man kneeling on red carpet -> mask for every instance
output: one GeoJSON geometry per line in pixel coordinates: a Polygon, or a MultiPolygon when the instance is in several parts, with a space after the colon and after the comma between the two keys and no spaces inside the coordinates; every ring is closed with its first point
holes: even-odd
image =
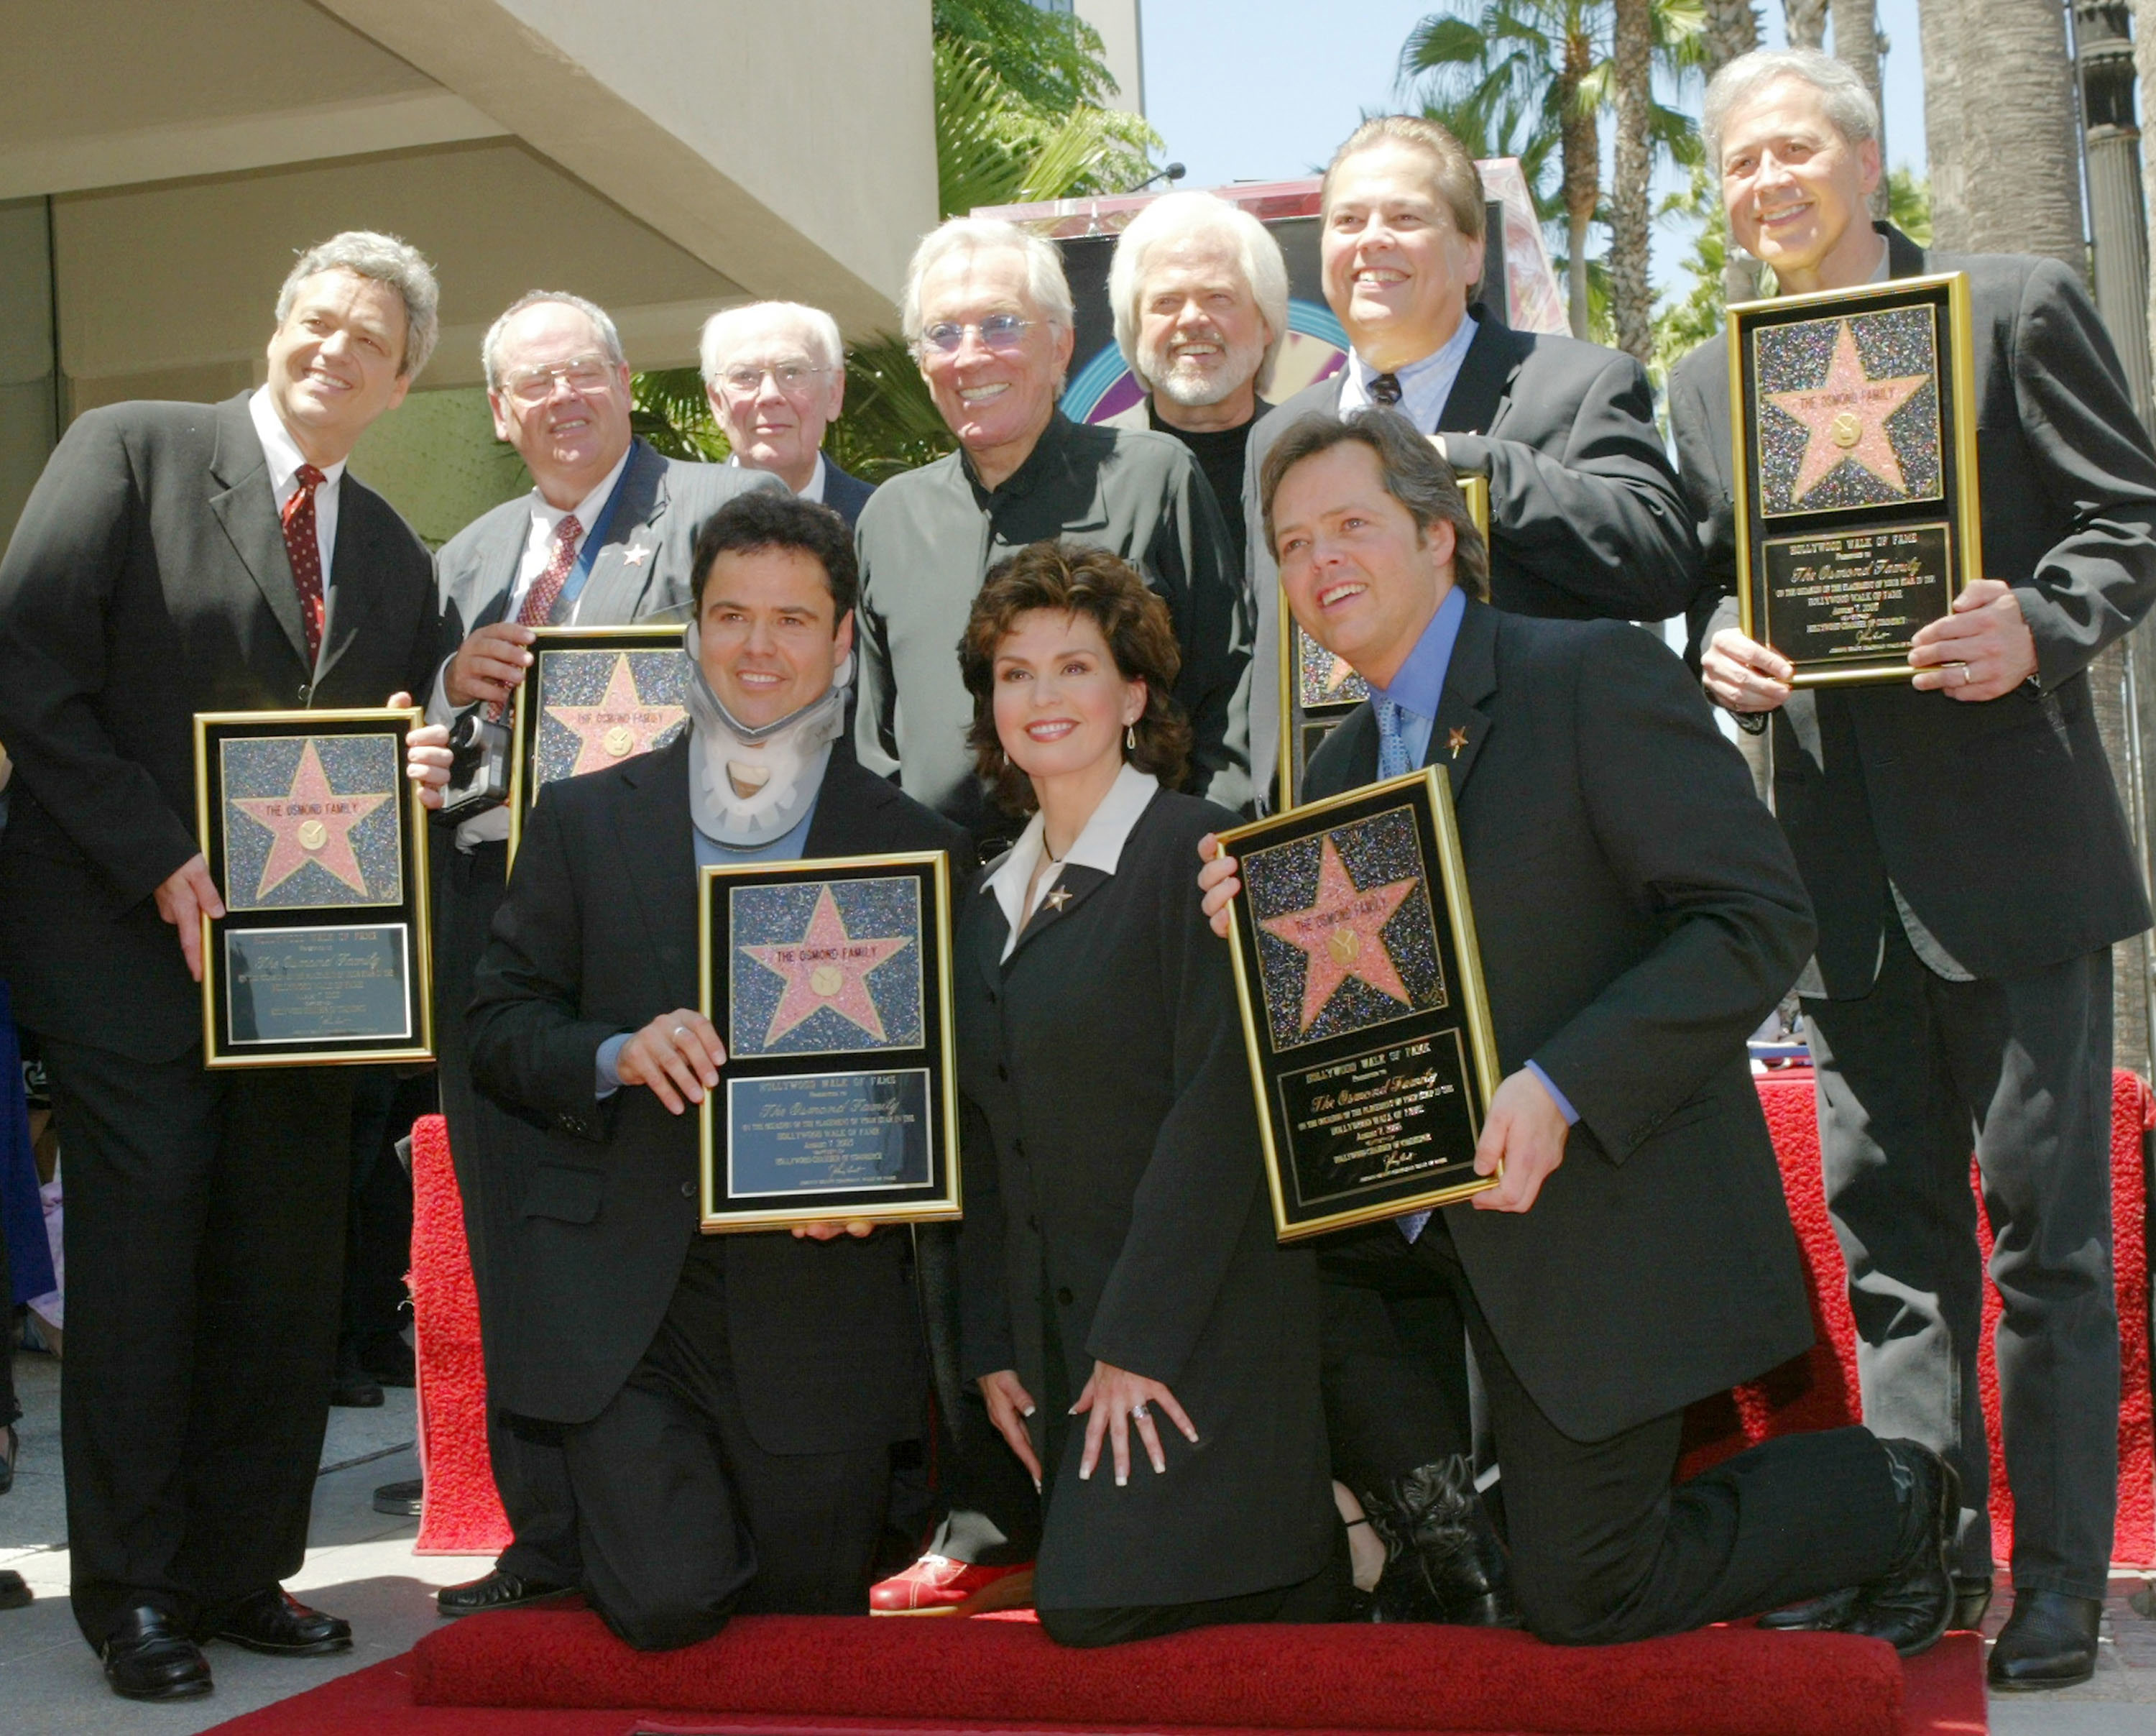
{"type": "Polygon", "coordinates": [[[476,1083],[547,1137],[528,1147],[521,1213],[534,1332],[548,1340],[550,1378],[501,1396],[509,1410],[559,1432],[574,1500],[585,1594],[614,1633],[640,1650],[684,1646],[716,1634],[731,1613],[867,1614],[870,1559],[882,1527],[893,1444],[916,1436],[927,1398],[922,1333],[901,1233],[861,1225],[706,1237],[699,1234],[697,1107],[716,1086],[726,1055],[712,1021],[698,1010],[698,866],[942,849],[970,863],[967,835],[839,754],[858,582],[851,537],[835,512],[788,495],[765,490],[731,500],[702,528],[692,560],[690,729],[670,747],[549,786],[531,816],[477,979],[470,1021],[476,1083]]]}
{"type": "MultiPolygon", "coordinates": [[[[1810,907],[1788,847],[1681,661],[1655,635],[1624,623],[1530,619],[1488,607],[1484,546],[1445,461],[1397,414],[1374,409],[1299,419],[1272,445],[1260,476],[1264,524],[1296,621],[1373,688],[1311,759],[1303,798],[1314,800],[1430,764],[1449,774],[1504,1078],[1486,1112],[1476,1167],[1502,1179],[1465,1204],[1340,1232],[1315,1242],[1323,1297],[1323,1374],[1333,1462],[1389,1544],[1378,1609],[1394,1619],[1503,1620],[1503,1563],[1469,1477],[1463,1338],[1475,1346],[1502,1470],[1512,1595],[1532,1632],[1568,1644],[1644,1640],[1854,1587],[1845,1628],[1919,1651],[1943,1633],[1955,1600],[1947,1554],[1959,1510],[1957,1477],[1936,1452],[1855,1427],[1777,1438],[1672,1487],[1684,1408],[1806,1350],[1814,1332],[1779,1173],[1749,1071],[1744,1040],[1794,980],[1815,941],[1810,907]]],[[[1199,880],[1220,932],[1237,866],[1208,838],[1199,880]]]]}

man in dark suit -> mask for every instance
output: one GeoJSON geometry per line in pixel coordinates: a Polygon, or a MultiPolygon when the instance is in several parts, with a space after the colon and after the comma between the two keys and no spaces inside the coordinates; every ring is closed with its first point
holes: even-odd
{"type": "Polygon", "coordinates": [[[1484,259],[1485,202],[1471,157],[1445,128],[1422,118],[1395,116],[1366,121],[1338,149],[1324,177],[1321,251],[1325,294],[1353,346],[1344,367],[1284,402],[1254,429],[1243,496],[1258,617],[1250,693],[1251,762],[1260,792],[1279,763],[1280,619],[1277,567],[1263,537],[1257,479],[1271,444],[1311,411],[1341,415],[1368,403],[1389,404],[1438,443],[1454,468],[1489,478],[1491,600],[1508,612],[1549,618],[1658,620],[1685,611],[1700,583],[1697,547],[1653,416],[1653,395],[1644,370],[1630,357],[1570,338],[1514,331],[1466,306],[1484,259]]]}
{"type": "Polygon", "coordinates": [[[734,465],[772,472],[800,497],[829,506],[853,528],[875,486],[850,475],[821,450],[825,431],[843,409],[845,388],[844,353],[838,327],[828,312],[799,304],[773,301],[726,310],[708,319],[701,333],[701,362],[708,401],[732,447],[734,465]]]}
{"type": "Polygon", "coordinates": [[[334,1365],[346,1205],[350,1076],[338,1068],[204,1071],[199,953],[202,916],[223,913],[196,835],[192,715],[198,711],[407,705],[434,662],[434,614],[428,553],[393,510],[344,470],[358,434],[402,398],[435,342],[436,285],[424,260],[394,238],[355,231],[305,252],[280,290],[264,387],[218,405],[132,403],[89,412],[69,428],[35,488],[0,568],[0,732],[19,768],[0,862],[0,937],[22,1022],[41,1035],[67,1148],[69,1338],[62,1405],[74,1615],[120,1693],[152,1699],[208,1692],[211,1677],[196,1641],[213,1636],[287,1655],[346,1649],[348,1626],[288,1600],[278,1583],[300,1565],[334,1365]]]}
{"type": "MultiPolygon", "coordinates": [[[[2087,665],[2156,598],[2156,453],[2131,406],[2116,356],[2074,273],[2033,257],[1931,255],[1865,213],[1879,172],[1876,111],[1861,82],[1823,54],[1748,55],[1718,76],[1707,111],[1733,237],[1774,268],[1784,291],[1829,290],[1925,273],[1965,272],[1973,306],[1975,413],[1984,573],[1914,638],[1908,682],[1791,691],[1788,662],[1737,630],[1727,346],[1718,338],[1686,357],[1672,379],[1672,425],[1720,599],[1702,667],[1711,696],[1770,739],[1775,805],[1819,917],[1817,958],[1799,984],[1817,1077],[1825,1189],[1849,1266],[1866,1416],[1939,1449],[1960,1470],[1965,1497],[1956,1566],[1972,1627],[1990,1593],[1988,1456],[1976,1377],[1983,1276],[1969,1174],[1974,1143],[1995,1243],[1990,1273],[2005,1302],[1998,1353],[2005,1462],[2015,1498],[2014,1611],[1989,1659],[1995,1687],[2041,1688],[2085,1679],[2092,1670],[2114,1523],[2119,1362],[2109,1225],[2111,945],[2148,927],[2151,913],[2094,718],[2087,665]]],[[[1788,1614],[1790,1624],[1835,1625],[1832,1605],[1788,1614]]]]}
{"type": "MultiPolygon", "coordinates": [[[[1795,1242],[1743,1042],[1799,968],[1813,933],[1796,868],[1681,664],[1648,632],[1622,624],[1542,622],[1487,606],[1486,556],[1447,466],[1402,418],[1375,408],[1339,420],[1315,413],[1282,432],[1262,475],[1266,526],[1295,619],[1373,687],[1312,759],[1311,794],[1330,795],[1421,765],[1443,766],[1452,786],[1503,1078],[1488,1107],[1474,1164],[1502,1179],[1466,1204],[1342,1232],[1317,1244],[1327,1298],[1326,1379],[1336,1467],[1377,1496],[1373,1520],[1415,1517],[1383,1511],[1468,1444],[1455,1348],[1463,1317],[1489,1394],[1518,1601],[1530,1628],[1570,1643],[1633,1641],[1749,1614],[1806,1593],[1861,1585],[1864,1629],[1912,1651],[1937,1640],[1953,1605],[1945,1553],[1958,1499],[1952,1471],[1930,1451],[1854,1428],[1777,1439],[1672,1490],[1684,1407],[1804,1350],[1812,1335],[1795,1242]]],[[[1216,857],[1200,873],[1220,926],[1235,865],[1216,857]]]]}
{"type": "Polygon", "coordinates": [[[762,490],[724,506],[700,536],[694,567],[692,729],[675,745],[611,770],[549,786],[533,813],[479,978],[470,1021],[474,1070],[481,1088],[545,1133],[516,1147],[521,1321],[500,1366],[499,1402],[559,1431],[577,1513],[583,1588],[614,1632],[644,1649],[684,1646],[716,1632],[732,1610],[863,1614],[896,1442],[917,1436],[927,1399],[921,1321],[898,1234],[699,1235],[696,1108],[726,1059],[713,1024],[698,1011],[698,866],[933,848],[968,855],[965,835],[837,752],[857,581],[850,538],[829,509],[762,490]]]}
{"type": "MultiPolygon", "coordinates": [[[[490,511],[443,547],[436,559],[444,660],[429,703],[432,734],[416,737],[445,775],[447,725],[456,711],[476,703],[513,704],[539,625],[614,625],[686,608],[691,553],[698,528],[727,499],[778,483],[767,475],[667,460],[631,435],[629,371],[615,326],[604,311],[578,296],[544,290],[523,295],[495,321],[482,346],[497,434],[514,446],[534,479],[533,490],[490,511]]],[[[434,849],[435,984],[441,1088],[480,1302],[483,1348],[491,1370],[521,1311],[513,1304],[516,1189],[504,1169],[518,1128],[473,1090],[464,1022],[475,970],[506,886],[508,812],[499,806],[464,821],[434,849]]],[[[459,1615],[552,1596],[578,1582],[574,1516],[558,1447],[547,1437],[518,1434],[497,1408],[489,1419],[490,1458],[514,1538],[489,1574],[437,1594],[443,1614],[459,1615]]]]}

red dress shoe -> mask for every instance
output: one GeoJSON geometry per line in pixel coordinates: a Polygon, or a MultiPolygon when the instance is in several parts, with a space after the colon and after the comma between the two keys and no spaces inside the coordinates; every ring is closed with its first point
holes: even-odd
{"type": "Polygon", "coordinates": [[[930,1554],[908,1569],[872,1586],[869,1595],[872,1616],[920,1616],[976,1614],[988,1610],[1027,1606],[1031,1601],[1034,1577],[1032,1563],[1001,1566],[976,1565],[930,1554]]]}

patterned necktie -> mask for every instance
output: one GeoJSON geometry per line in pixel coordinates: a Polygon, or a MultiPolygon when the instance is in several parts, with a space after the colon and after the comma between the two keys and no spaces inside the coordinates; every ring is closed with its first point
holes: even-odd
{"type": "Polygon", "coordinates": [[[573,513],[563,517],[556,531],[554,547],[547,565],[534,581],[519,609],[518,624],[535,627],[547,625],[574,561],[582,526],[573,513]]]}
{"type": "Polygon", "coordinates": [[[1384,406],[1394,406],[1399,403],[1403,396],[1401,383],[1396,373],[1388,372],[1377,374],[1369,383],[1368,395],[1373,403],[1384,406]]]}
{"type": "MultiPolygon", "coordinates": [[[[1380,781],[1406,775],[1411,768],[1406,743],[1401,728],[1400,708],[1395,701],[1381,695],[1372,697],[1379,731],[1378,772],[1380,781]]],[[[1425,1210],[1404,1214],[1393,1220],[1401,1232],[1411,1243],[1416,1240],[1433,1214],[1425,1210]]]]}
{"type": "Polygon", "coordinates": [[[311,669],[318,660],[326,619],[325,591],[316,510],[316,491],[326,480],[323,472],[311,464],[302,463],[295,474],[295,488],[281,512],[283,532],[300,604],[311,669]]]}

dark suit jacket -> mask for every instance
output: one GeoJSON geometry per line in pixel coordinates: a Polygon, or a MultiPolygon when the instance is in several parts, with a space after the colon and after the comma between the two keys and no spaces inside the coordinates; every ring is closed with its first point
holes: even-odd
{"type": "MultiPolygon", "coordinates": [[[[1567,337],[1533,334],[1481,320],[1434,432],[1444,432],[1452,467],[1489,477],[1491,503],[1491,601],[1512,613],[1547,618],[1660,620],[1686,611],[1700,584],[1699,557],[1683,499],[1654,421],[1653,393],[1645,372],[1630,356],[1567,337]]],[[[1337,415],[1345,372],[1307,387],[1267,413],[1252,431],[1245,481],[1244,506],[1258,616],[1250,699],[1251,765],[1260,789],[1276,773],[1279,754],[1280,624],[1278,569],[1264,533],[1259,484],[1265,456],[1293,422],[1312,412],[1337,415]]]]}
{"type": "MultiPolygon", "coordinates": [[[[2156,452],[2131,407],[2114,351],[2078,280],[2057,262],[2024,256],[1933,254],[1888,229],[1892,275],[1960,270],[1969,276],[1974,329],[1974,385],[1985,573],[2013,585],[2037,649],[2037,679],[1990,702],[1966,703],[1902,683],[1799,691],[1774,719],[1775,805],[1810,891],[1821,930],[1818,959],[1829,996],[1862,995],[1875,981],[1890,876],[1923,925],[1964,968],[1986,977],[2040,968],[2107,945],[2148,927],[2150,913],[2094,719],[2087,667],[2100,650],[2133,626],[2156,598],[2156,452]]],[[[1671,376],[1671,410],[1687,495],[1699,522],[1717,607],[1702,634],[1737,625],[1727,342],[1718,337],[1686,356],[1671,376]]]]}
{"type": "Polygon", "coordinates": [[[845,471],[827,455],[824,458],[825,470],[824,503],[839,513],[850,530],[855,527],[861,511],[875,490],[875,485],[863,480],[845,471]]]}
{"type": "MultiPolygon", "coordinates": [[[[1629,625],[1541,622],[1469,603],[1451,658],[1429,758],[1450,776],[1501,1066],[1508,1075],[1533,1058],[1579,1113],[1560,1166],[1523,1215],[1450,1208],[1446,1219],[1482,1311],[1524,1386],[1556,1427],[1577,1441],[1599,1441],[1755,1375],[1810,1347],[1813,1327],[1779,1169],[1749,1071],[1745,1040],[1796,977],[1814,940],[1806,898],[1787,848],[1682,663],[1648,632],[1629,625]]],[[[1368,704],[1350,713],[1312,759],[1306,794],[1312,800],[1374,779],[1378,734],[1368,704]]],[[[1389,1222],[1343,1235],[1399,1235],[1389,1222]]]]}
{"type": "Polygon", "coordinates": [[[25,1026],[148,1061],[175,1058],[202,1037],[201,995],[150,895],[197,851],[192,716],[197,711],[380,706],[399,688],[421,696],[432,671],[434,618],[428,552],[393,508],[347,472],[343,477],[320,659],[311,668],[295,584],[261,445],[243,394],[219,404],[136,402],[93,410],[73,424],[45,467],[0,565],[0,736],[20,769],[0,860],[0,944],[25,1026]]]}
{"type": "MultiPolygon", "coordinates": [[[[620,494],[603,545],[573,603],[573,620],[587,625],[619,625],[689,604],[690,568],[695,540],[704,522],[726,501],[753,489],[783,487],[776,476],[742,468],[669,460],[638,439],[622,475],[620,494]]],[[[442,619],[441,659],[446,661],[473,629],[502,620],[531,529],[529,496],[521,495],[485,514],[444,544],[435,558],[442,619]]]]}
{"type": "MultiPolygon", "coordinates": [[[[616,1394],[658,1332],[697,1230],[697,1116],[671,1117],[647,1088],[625,1086],[603,1104],[595,1100],[597,1050],[605,1040],[699,999],[697,890],[688,800],[688,738],[606,771],[548,786],[532,812],[478,978],[470,1021],[475,1081],[511,1112],[547,1130],[511,1154],[521,1174],[516,1323],[501,1358],[495,1401],[522,1415],[562,1424],[589,1420],[616,1394]]],[[[899,1234],[820,1244],[779,1232],[732,1235],[724,1246],[731,1354],[748,1427],[771,1453],[826,1452],[867,1447],[918,1435],[926,1394],[921,1328],[899,1234]]],[[[833,757],[806,841],[812,857],[940,848],[971,860],[964,834],[851,763],[833,757]]]]}

